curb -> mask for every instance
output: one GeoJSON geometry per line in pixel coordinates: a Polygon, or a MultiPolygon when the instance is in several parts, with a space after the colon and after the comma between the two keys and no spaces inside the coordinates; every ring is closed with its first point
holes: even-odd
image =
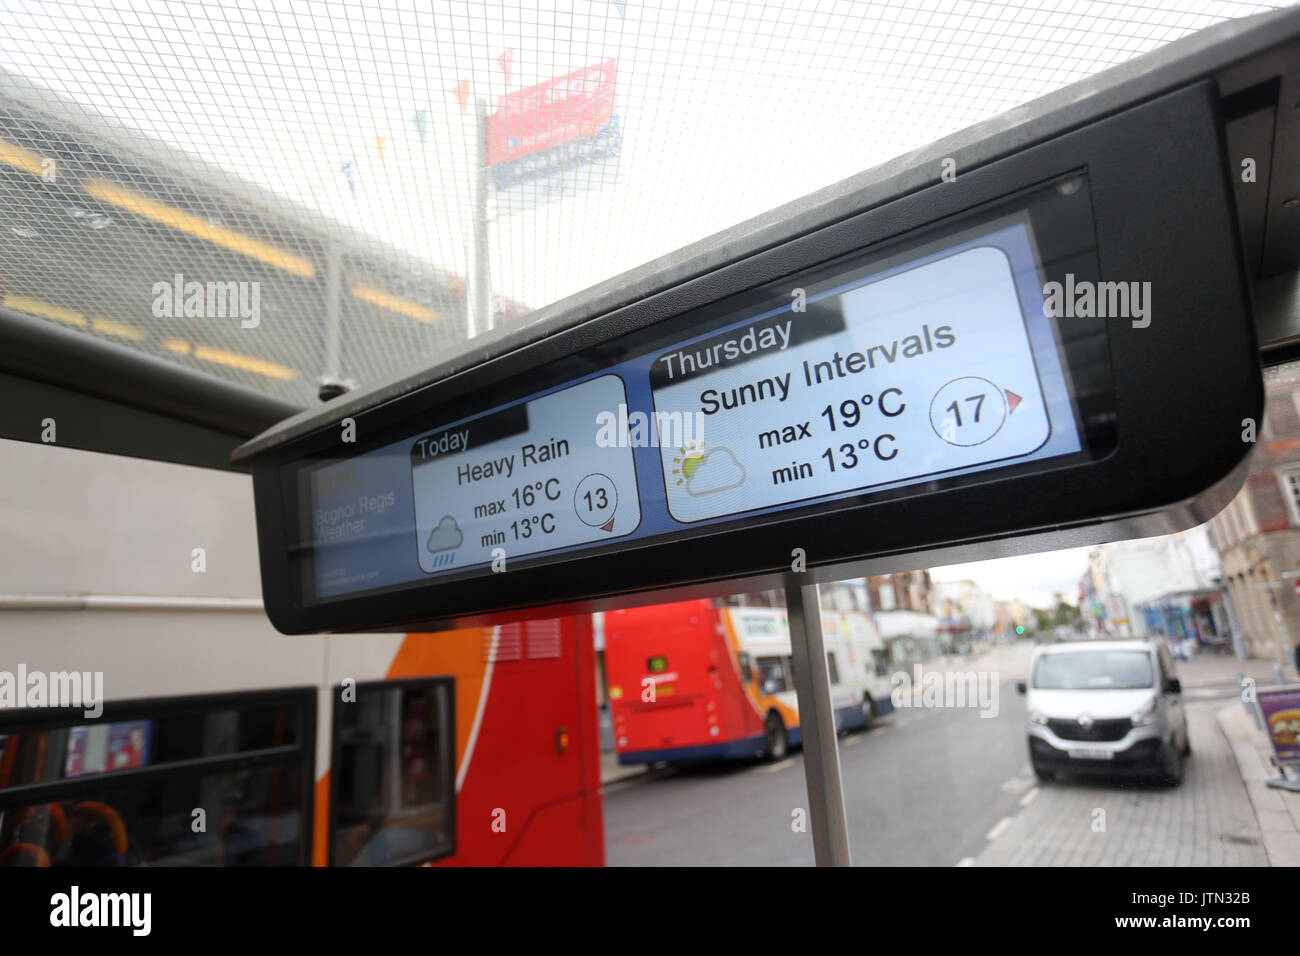
{"type": "MultiPolygon", "coordinates": [[[[1181,678],[1182,686],[1189,688],[1215,686],[1237,686],[1236,673],[1239,672],[1261,684],[1272,685],[1275,679],[1274,672],[1270,669],[1265,673],[1257,675],[1250,671],[1263,669],[1243,666],[1238,666],[1233,674],[1216,677],[1195,678],[1191,679],[1181,678]]],[[[1284,681],[1291,682],[1296,679],[1292,672],[1292,668],[1288,666],[1283,671],[1284,681]]],[[[1236,661],[1240,665],[1259,663],[1254,658],[1249,661],[1236,661]]]]}
{"type": "Polygon", "coordinates": [[[1180,682],[1184,688],[1194,688],[1226,686],[1235,689],[1238,685],[1235,677],[1231,676],[1220,678],[1214,678],[1194,680],[1185,680],[1180,678],[1180,682]]]}
{"type": "Polygon", "coordinates": [[[1276,775],[1270,761],[1267,741],[1239,703],[1216,711],[1216,719],[1232,750],[1257,819],[1270,866],[1300,866],[1300,795],[1269,787],[1265,781],[1276,775]]]}
{"type": "Polygon", "coordinates": [[[648,774],[652,768],[649,764],[629,767],[621,767],[617,770],[601,774],[600,784],[602,787],[631,778],[648,774]]]}

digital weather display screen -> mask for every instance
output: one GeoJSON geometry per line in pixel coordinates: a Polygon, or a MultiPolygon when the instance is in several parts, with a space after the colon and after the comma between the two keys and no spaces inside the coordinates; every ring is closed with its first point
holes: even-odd
{"type": "Polygon", "coordinates": [[[706,440],[681,456],[679,449],[661,448],[670,516],[686,523],[778,506],[1035,453],[1053,431],[1047,402],[1065,397],[1059,361],[1046,361],[1056,392],[1044,385],[1022,312],[1011,259],[1002,247],[982,244],[840,293],[831,307],[777,316],[682,345],[655,358],[650,375],[655,411],[686,416],[701,414],[708,426],[706,440]]]}
{"type": "Polygon", "coordinates": [[[641,540],[684,538],[795,509],[839,506],[848,499],[1089,452],[1061,329],[1043,308],[1044,267],[1033,217],[1022,207],[928,240],[853,261],[731,305],[724,302],[689,321],[641,331],[601,353],[613,358],[597,371],[559,381],[457,420],[438,422],[354,457],[300,467],[298,474],[304,603],[415,584],[436,577],[491,574],[495,563],[545,561],[576,552],[626,547],[641,540]]]}

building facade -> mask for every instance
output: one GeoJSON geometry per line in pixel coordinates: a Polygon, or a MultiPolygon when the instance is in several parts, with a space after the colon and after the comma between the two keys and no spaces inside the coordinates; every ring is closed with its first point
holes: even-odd
{"type": "Polygon", "coordinates": [[[1249,423],[1243,423],[1243,440],[1254,440],[1256,445],[1245,486],[1232,502],[1209,523],[1210,532],[1222,558],[1224,580],[1246,651],[1250,656],[1294,663],[1300,632],[1300,509],[1300,371],[1286,366],[1265,371],[1266,408],[1264,418],[1252,435],[1249,423]]]}
{"type": "Polygon", "coordinates": [[[1191,641],[1201,646],[1230,645],[1232,638],[1231,618],[1222,587],[1223,574],[1219,556],[1206,525],[1183,532],[1150,538],[1108,543],[1090,552],[1088,569],[1080,581],[1079,604],[1085,626],[1093,635],[1122,637],[1160,635],[1177,642],[1191,641]]]}
{"type": "Polygon", "coordinates": [[[951,650],[940,631],[932,606],[932,583],[928,569],[867,577],[866,581],[874,622],[890,650],[892,663],[901,666],[932,659],[951,650]]]}
{"type": "Polygon", "coordinates": [[[940,632],[947,635],[954,650],[960,650],[976,641],[988,639],[994,629],[997,615],[995,600],[971,579],[952,581],[937,581],[932,584],[931,601],[935,614],[938,618],[940,632]]]}

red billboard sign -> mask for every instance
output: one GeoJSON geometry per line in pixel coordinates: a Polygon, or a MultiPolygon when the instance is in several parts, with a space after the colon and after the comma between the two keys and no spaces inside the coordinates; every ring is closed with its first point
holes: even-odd
{"type": "Polygon", "coordinates": [[[487,160],[489,165],[495,165],[589,137],[593,137],[611,121],[615,97],[616,59],[611,59],[500,97],[497,111],[487,119],[487,160]]]}

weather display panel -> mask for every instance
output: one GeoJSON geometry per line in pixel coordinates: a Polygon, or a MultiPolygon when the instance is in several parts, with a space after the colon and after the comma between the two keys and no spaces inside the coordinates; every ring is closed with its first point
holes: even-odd
{"type": "Polygon", "coordinates": [[[420,437],[410,447],[418,561],[424,572],[434,572],[460,562],[472,565],[493,560],[493,552],[517,556],[624,536],[640,524],[635,475],[630,447],[602,448],[591,442],[590,408],[616,407],[627,402],[618,376],[603,376],[470,422],[420,437]]]}
{"type": "MultiPolygon", "coordinates": [[[[678,449],[662,448],[669,510],[674,519],[687,522],[756,510],[972,465],[1025,456],[1042,447],[1051,433],[1048,397],[1064,398],[1042,384],[1020,306],[1011,260],[1000,247],[981,245],[842,293],[831,307],[778,316],[674,349],[656,358],[651,375],[656,412],[697,417],[708,436],[682,455],[678,449]]],[[[1053,366],[1053,380],[1059,384],[1060,368],[1053,366]]]]}
{"type": "MultiPolygon", "coordinates": [[[[1044,260],[1042,218],[1031,201],[953,229],[838,263],[624,336],[583,353],[580,375],[561,362],[528,375],[536,390],[491,404],[468,416],[435,422],[359,455],[297,466],[302,599],[307,603],[459,576],[477,576],[584,552],[635,547],[639,542],[681,539],[809,508],[841,507],[846,500],[925,493],[992,470],[1037,467],[1105,453],[1084,431],[1083,399],[1111,389],[1103,344],[1100,353],[1044,308],[1044,282],[1059,264],[1044,260]]],[[[1086,179],[1078,177],[1070,190],[1049,190],[1050,202],[1087,209],[1086,179]]],[[[1080,229],[1054,245],[1078,255],[1080,229]]]]}

